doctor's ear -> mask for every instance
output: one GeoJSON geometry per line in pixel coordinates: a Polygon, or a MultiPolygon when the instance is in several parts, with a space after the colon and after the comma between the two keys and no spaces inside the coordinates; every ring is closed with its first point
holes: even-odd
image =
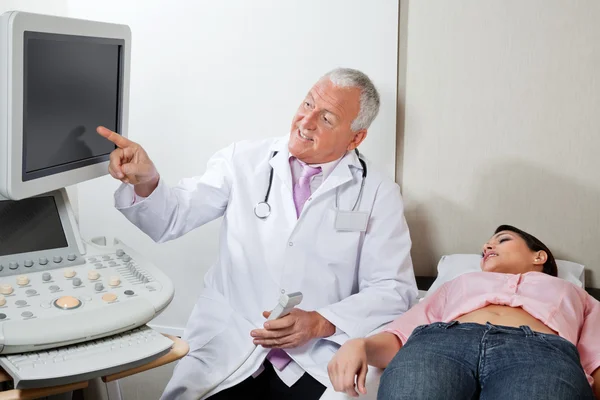
{"type": "Polygon", "coordinates": [[[548,256],[546,252],[542,250],[535,253],[533,264],[537,266],[543,266],[546,262],[548,258],[548,256]]]}
{"type": "Polygon", "coordinates": [[[367,131],[368,130],[364,129],[357,132],[354,132],[354,135],[351,142],[350,143],[347,148],[348,151],[352,151],[356,148],[363,142],[367,135],[367,131]]]}

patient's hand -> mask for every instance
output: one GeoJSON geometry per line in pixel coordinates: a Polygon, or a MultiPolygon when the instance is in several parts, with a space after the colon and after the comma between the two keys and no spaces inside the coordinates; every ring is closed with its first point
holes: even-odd
{"type": "Polygon", "coordinates": [[[339,392],[345,392],[348,396],[357,397],[361,394],[366,394],[366,390],[365,385],[368,366],[367,361],[366,344],[364,339],[352,339],[345,343],[338,351],[328,365],[328,370],[329,376],[335,390],[339,392]],[[357,381],[355,386],[355,376],[357,381]]]}

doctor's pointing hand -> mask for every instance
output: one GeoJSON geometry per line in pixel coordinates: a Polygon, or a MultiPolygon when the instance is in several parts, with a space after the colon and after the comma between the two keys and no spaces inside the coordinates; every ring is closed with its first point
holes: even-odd
{"type": "MultiPolygon", "coordinates": [[[[378,91],[365,73],[352,69],[339,68],[327,73],[317,81],[300,103],[287,134],[280,137],[236,142],[220,150],[209,159],[205,171],[171,185],[163,180],[154,164],[140,145],[102,127],[97,132],[117,146],[110,156],[109,173],[122,183],[115,193],[115,207],[157,243],[173,240],[219,217],[223,217],[219,240],[218,257],[205,275],[203,287],[186,326],[184,338],[190,345],[190,352],[179,362],[163,395],[162,399],[262,399],[266,398],[319,399],[330,385],[326,366],[339,347],[350,338],[363,337],[402,314],[415,302],[417,292],[410,254],[411,242],[398,185],[375,168],[357,148],[366,139],[368,129],[378,113],[380,102],[378,91]],[[272,320],[266,320],[281,294],[302,292],[303,302],[288,315],[272,320]]],[[[267,130],[280,129],[283,134],[287,128],[270,126],[267,130]]]]}

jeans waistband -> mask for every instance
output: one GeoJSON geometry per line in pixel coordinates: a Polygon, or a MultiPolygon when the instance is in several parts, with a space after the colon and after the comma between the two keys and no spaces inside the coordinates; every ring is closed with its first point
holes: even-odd
{"type": "Polygon", "coordinates": [[[461,323],[457,321],[452,321],[447,323],[439,322],[433,324],[439,324],[440,327],[447,329],[454,327],[469,328],[476,330],[488,331],[493,332],[500,332],[512,334],[523,334],[527,337],[541,335],[541,333],[534,332],[528,325],[523,325],[516,327],[497,325],[487,322],[485,325],[476,323],[461,323]]]}

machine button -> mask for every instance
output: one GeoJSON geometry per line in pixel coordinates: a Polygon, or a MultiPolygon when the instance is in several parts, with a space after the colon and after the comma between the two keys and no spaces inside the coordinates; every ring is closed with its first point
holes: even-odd
{"type": "Polygon", "coordinates": [[[27,301],[23,300],[17,300],[16,302],[15,300],[15,305],[20,306],[25,306],[27,305],[27,301]]]}
{"type": "Polygon", "coordinates": [[[48,259],[45,257],[40,257],[38,261],[40,265],[44,265],[48,264],[48,259]]]}
{"type": "Polygon", "coordinates": [[[113,293],[107,293],[103,295],[102,298],[105,302],[111,302],[116,300],[118,296],[113,293]]]}
{"type": "Polygon", "coordinates": [[[128,262],[132,259],[131,258],[129,255],[125,254],[124,256],[123,254],[122,260],[126,262],[128,262]]]}
{"type": "Polygon", "coordinates": [[[26,294],[30,296],[38,294],[37,293],[37,291],[33,289],[28,289],[27,291],[26,289],[26,294]]]}
{"type": "Polygon", "coordinates": [[[64,296],[54,301],[54,305],[58,308],[65,310],[68,310],[76,308],[80,306],[82,302],[78,299],[71,296],[64,296]]]}
{"type": "Polygon", "coordinates": [[[75,270],[71,268],[68,268],[64,270],[64,276],[67,278],[71,278],[75,276],[76,274],[75,270]]]}
{"type": "Polygon", "coordinates": [[[63,260],[61,256],[54,256],[53,259],[54,264],[55,263],[59,263],[63,261],[61,260],[63,260]]]}
{"type": "Polygon", "coordinates": [[[73,261],[77,258],[76,254],[69,254],[67,257],[67,258],[69,261],[73,261]]]}
{"type": "Polygon", "coordinates": [[[98,291],[102,291],[104,289],[104,285],[100,282],[95,284],[95,290],[98,291]]]}
{"type": "Polygon", "coordinates": [[[130,290],[126,290],[125,292],[124,290],[124,294],[130,296],[135,294],[134,291],[130,290]]]}
{"type": "Polygon", "coordinates": [[[9,268],[13,270],[17,269],[19,266],[20,265],[16,262],[10,262],[9,264],[9,268]]]}
{"type": "Polygon", "coordinates": [[[25,260],[24,262],[24,266],[29,268],[30,267],[34,266],[33,265],[33,261],[31,260],[25,260]]]}
{"type": "Polygon", "coordinates": [[[45,282],[47,282],[51,280],[52,278],[51,274],[48,272],[44,272],[42,275],[42,280],[45,282]]]}
{"type": "Polygon", "coordinates": [[[98,279],[100,275],[99,274],[96,270],[91,270],[89,271],[88,272],[88,279],[92,280],[96,280],[98,279]]]}
{"type": "Polygon", "coordinates": [[[76,277],[77,278],[74,278],[72,282],[73,282],[73,286],[81,286],[82,282],[80,278],[76,277]]]}
{"type": "Polygon", "coordinates": [[[91,301],[92,299],[91,297],[86,295],[83,295],[79,297],[80,300],[85,301],[91,301]]]}
{"type": "Polygon", "coordinates": [[[26,311],[22,313],[21,316],[25,318],[28,318],[33,316],[33,313],[29,311],[26,311]]]}
{"type": "Polygon", "coordinates": [[[109,285],[114,287],[117,286],[121,283],[120,278],[119,276],[111,276],[109,281],[109,285]]]}
{"type": "Polygon", "coordinates": [[[9,284],[1,284],[0,287],[0,294],[7,295],[13,293],[13,287],[9,284]]]}
{"type": "Polygon", "coordinates": [[[55,292],[60,290],[59,286],[53,285],[49,287],[50,291],[55,292]]]}
{"type": "Polygon", "coordinates": [[[1,313],[0,314],[0,320],[6,319],[7,316],[5,315],[7,314],[1,313]]]}
{"type": "Polygon", "coordinates": [[[27,285],[30,281],[28,277],[26,275],[22,275],[17,277],[17,283],[19,286],[23,286],[27,285]]]}
{"type": "Polygon", "coordinates": [[[88,259],[89,262],[94,263],[98,260],[94,257],[92,257],[88,259]]]}
{"type": "Polygon", "coordinates": [[[119,257],[121,257],[126,253],[121,249],[117,249],[116,251],[116,255],[119,257]]]}
{"type": "Polygon", "coordinates": [[[101,257],[103,258],[102,259],[105,261],[107,261],[111,259],[111,257],[106,255],[101,257]]]}
{"type": "Polygon", "coordinates": [[[114,261],[109,261],[109,266],[115,266],[118,264],[114,261]]]}
{"type": "Polygon", "coordinates": [[[4,306],[6,304],[6,300],[3,294],[2,296],[0,293],[0,306],[4,306]]]}
{"type": "Polygon", "coordinates": [[[43,302],[39,305],[43,308],[47,309],[51,307],[51,304],[47,302],[43,302]]]}
{"type": "Polygon", "coordinates": [[[0,265],[0,270],[1,272],[4,268],[4,267],[1,263],[0,265]]]}

